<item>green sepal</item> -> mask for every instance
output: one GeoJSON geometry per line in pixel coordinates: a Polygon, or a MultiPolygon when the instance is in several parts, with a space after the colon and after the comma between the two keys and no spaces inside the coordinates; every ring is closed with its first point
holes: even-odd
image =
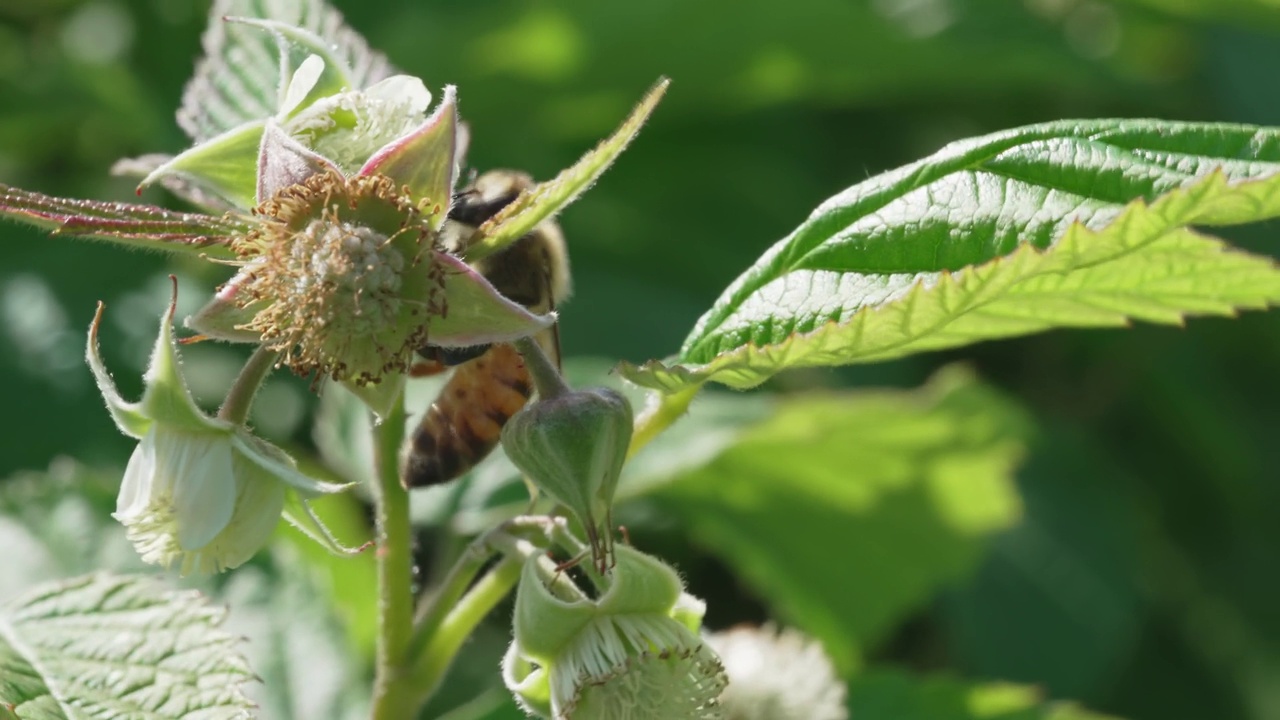
{"type": "Polygon", "coordinates": [[[215,216],[198,213],[181,213],[150,205],[56,197],[25,190],[0,183],[0,216],[49,231],[53,235],[106,241],[121,246],[174,253],[183,252],[203,258],[227,258],[232,256],[229,246],[230,239],[247,231],[250,226],[250,219],[233,215],[215,216]]]}
{"type": "MultiPolygon", "coordinates": [[[[184,326],[207,338],[226,342],[257,343],[261,341],[260,333],[242,328],[253,319],[254,311],[239,306],[235,300],[246,275],[242,272],[228,280],[208,302],[198,312],[184,319],[184,326]]],[[[245,269],[250,271],[256,266],[251,262],[245,269]]]]}
{"type": "Polygon", "coordinates": [[[308,498],[341,492],[350,488],[353,484],[345,483],[331,483],[312,478],[297,470],[296,464],[288,454],[274,445],[252,435],[246,429],[235,433],[231,445],[256,466],[295,490],[304,498],[308,498]]]}
{"type": "Polygon", "coordinates": [[[266,120],[256,120],[241,125],[188,149],[152,171],[139,183],[139,189],[174,176],[224,199],[236,207],[246,209],[254,207],[257,178],[255,171],[266,120]]]}
{"type": "Polygon", "coordinates": [[[613,134],[553,179],[523,192],[512,202],[478,229],[476,238],[467,244],[466,257],[472,262],[497,252],[524,236],[540,223],[554,216],[571,203],[597,180],[616,159],[638,133],[664,95],[670,80],[663,77],[647,94],[613,134]]]}
{"type": "Polygon", "coordinates": [[[177,286],[175,278],[170,304],[160,321],[160,328],[143,381],[144,390],[139,409],[147,418],[172,430],[199,433],[230,433],[234,427],[229,423],[208,417],[197,405],[181,374],[176,342],[173,337],[172,327],[177,298],[177,286]]]}
{"type": "Polygon", "coordinates": [[[332,554],[338,556],[351,556],[361,553],[371,545],[371,541],[356,547],[347,546],[338,540],[312,509],[309,502],[296,492],[286,492],[282,516],[289,524],[307,537],[320,545],[332,554]]]}
{"type": "Polygon", "coordinates": [[[543,718],[552,718],[551,693],[548,668],[538,667],[523,657],[518,643],[512,642],[504,655],[501,665],[502,676],[505,687],[512,693],[517,702],[526,713],[543,718]]]}
{"type": "Polygon", "coordinates": [[[353,381],[342,381],[342,386],[351,392],[373,412],[376,418],[380,421],[388,416],[402,396],[406,383],[406,376],[402,373],[388,373],[377,383],[360,384],[353,381]]]}
{"type": "Polygon", "coordinates": [[[393,178],[398,186],[407,187],[411,196],[420,203],[429,204],[423,209],[433,230],[438,231],[444,222],[458,171],[457,153],[458,147],[458,122],[455,86],[445,86],[443,99],[433,114],[415,130],[383,147],[372,156],[359,171],[360,175],[380,174],[393,178]]]}
{"type": "Polygon", "coordinates": [[[523,306],[504,297],[477,271],[451,254],[433,251],[432,262],[443,269],[443,296],[447,305],[446,313],[430,317],[428,340],[431,345],[441,347],[469,347],[500,342],[508,342],[532,335],[551,326],[555,321],[554,313],[534,314],[523,306]]]}
{"type": "Polygon", "coordinates": [[[327,158],[311,150],[296,140],[275,121],[269,121],[264,127],[254,165],[256,169],[255,192],[258,203],[265,202],[287,187],[301,183],[313,175],[328,172],[341,175],[341,170],[327,158]]]}
{"type": "Polygon", "coordinates": [[[535,556],[526,561],[518,588],[514,618],[514,635],[522,656],[547,668],[576,640],[589,623],[603,616],[653,616],[668,619],[682,597],[683,584],[676,572],[661,560],[625,545],[615,547],[615,564],[610,573],[610,585],[597,600],[565,600],[557,597],[548,589],[538,568],[541,558],[535,556]]]}
{"type": "Polygon", "coordinates": [[[641,552],[629,545],[618,545],[615,549],[615,566],[610,574],[611,584],[599,599],[597,606],[601,614],[619,615],[642,614],[659,614],[668,618],[680,602],[684,587],[678,573],[659,558],[641,552]]]}
{"type": "Polygon", "coordinates": [[[124,401],[99,355],[98,332],[104,307],[100,302],[89,329],[86,353],[86,359],[95,378],[96,384],[106,403],[107,408],[118,429],[124,434],[135,439],[142,439],[151,427],[152,422],[142,411],[139,403],[133,403],[124,401]]]}
{"type": "Polygon", "coordinates": [[[538,567],[543,558],[536,555],[526,560],[518,587],[513,618],[515,640],[523,657],[547,668],[569,643],[570,644],[597,615],[595,605],[588,600],[564,600],[553,595],[546,586],[538,567]]]}

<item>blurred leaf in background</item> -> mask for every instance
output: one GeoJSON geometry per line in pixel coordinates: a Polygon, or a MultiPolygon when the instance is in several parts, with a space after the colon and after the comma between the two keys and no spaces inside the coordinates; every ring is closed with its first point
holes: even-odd
{"type": "MultiPolygon", "coordinates": [[[[807,574],[847,566],[859,572],[828,577],[825,624],[808,630],[846,637],[845,669],[866,662],[946,675],[936,681],[887,670],[860,677],[849,702],[860,717],[1085,718],[1089,714],[1040,701],[1069,697],[1100,713],[1133,718],[1271,718],[1280,716],[1280,526],[1273,517],[1280,504],[1280,315],[1190,321],[1186,329],[1061,332],[873,366],[782,374],[764,390],[797,398],[706,397],[690,410],[689,435],[709,430],[705,447],[684,446],[686,464],[632,471],[647,484],[622,511],[642,541],[704,585],[717,624],[762,620],[770,611],[815,601],[768,591],[772,549],[807,574]],[[950,519],[918,537],[874,540],[873,529],[898,529],[891,515],[871,516],[857,528],[826,528],[817,496],[796,495],[792,517],[813,517],[812,534],[844,531],[867,549],[799,537],[796,548],[758,548],[732,535],[754,519],[749,503],[764,427],[793,427],[787,408],[831,429],[854,427],[846,387],[919,386],[941,365],[960,358],[996,390],[976,391],[1029,442],[1016,481],[960,494],[941,482],[933,506],[978,510],[974,534],[958,541],[950,519]],[[842,623],[836,592],[869,604],[891,596],[907,599],[866,627],[842,623]],[[910,576],[900,585],[873,582],[881,549],[910,576]],[[931,682],[929,694],[900,689],[931,682]],[[919,560],[916,547],[944,552],[919,560]]],[[[660,73],[673,78],[669,97],[633,148],[562,221],[571,247],[577,299],[562,308],[565,354],[640,361],[672,353],[724,286],[827,197],[871,175],[925,156],[949,141],[1041,121],[1080,117],[1145,117],[1280,124],[1280,7],[1263,0],[1023,0],[834,0],[601,3],[591,0],[338,3],[350,23],[401,67],[436,88],[454,82],[472,134],[470,168],[521,167],[544,179],[592,145],[660,73]]],[[[171,112],[191,71],[207,6],[161,0],[0,0],[0,181],[52,194],[132,200],[133,185],[106,174],[114,159],[184,146],[171,112]]],[[[0,433],[0,477],[46,468],[63,453],[102,475],[72,500],[30,500],[28,479],[4,484],[16,514],[105,517],[131,444],[111,427],[82,362],[84,334],[97,299],[112,307],[102,343],[123,384],[138,375],[168,289],[163,275],[177,271],[191,301],[223,278],[202,266],[169,267],[157,256],[70,243],[6,224],[0,244],[0,366],[9,413],[0,433]]],[[[273,628],[255,667],[275,695],[258,699],[275,717],[359,714],[368,636],[358,623],[367,569],[333,568],[286,543],[220,588],[246,610],[245,628],[273,628]],[[295,631],[259,600],[288,572],[289,615],[310,631],[295,631]],[[312,671],[330,680],[330,697],[296,697],[312,671]]],[[[254,425],[274,441],[305,446],[310,402],[305,384],[282,376],[266,387],[254,425]]],[[[202,344],[183,352],[190,375],[207,378],[206,402],[224,388],[237,367],[238,349],[202,344]]],[[[470,690],[490,681],[505,639],[498,622],[453,670],[470,690]]],[[[82,571],[114,546],[106,541],[81,556],[60,545],[19,575],[25,584],[82,571]]],[[[5,541],[21,534],[29,548],[77,541],[74,531],[49,537],[40,528],[89,526],[41,520],[0,526],[5,541]]],[[[1255,252],[1280,255],[1275,222],[1230,235],[1255,252]]],[[[472,717],[518,717],[500,694],[483,696],[472,717]]],[[[824,441],[875,467],[871,451],[832,437],[824,441]]],[[[972,459],[1006,466],[1015,452],[996,445],[972,459]]],[[[352,507],[350,539],[360,539],[363,517],[352,507]]],[[[471,695],[439,699],[442,711],[471,695]]]]}

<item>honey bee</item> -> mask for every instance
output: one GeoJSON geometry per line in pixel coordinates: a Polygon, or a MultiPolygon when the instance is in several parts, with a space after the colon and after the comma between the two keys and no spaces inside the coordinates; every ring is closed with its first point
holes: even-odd
{"type": "MultiPolygon", "coordinates": [[[[453,367],[453,373],[433,403],[424,413],[401,452],[400,477],[405,488],[434,485],[454,480],[485,458],[499,442],[502,427],[529,400],[534,388],[521,356],[509,343],[474,348],[446,349],[427,346],[418,352],[425,359],[414,367],[414,376],[435,374],[453,367]]],[[[568,257],[563,236],[555,221],[546,221],[502,251],[478,261],[472,266],[506,297],[538,313],[549,312],[570,292],[568,257]]],[[[507,170],[496,170],[482,174],[456,196],[441,233],[445,247],[461,254],[475,229],[498,212],[534,183],[528,174],[507,170]]],[[[559,364],[558,328],[554,325],[534,338],[554,361],[559,364]]]]}

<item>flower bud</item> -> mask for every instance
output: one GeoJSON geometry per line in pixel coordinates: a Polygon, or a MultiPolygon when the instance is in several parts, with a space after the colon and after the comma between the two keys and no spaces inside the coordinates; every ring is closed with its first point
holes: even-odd
{"type": "Polygon", "coordinates": [[[656,558],[641,553],[628,546],[619,546],[609,585],[597,600],[561,598],[548,588],[538,570],[539,558],[531,558],[526,565],[516,595],[514,641],[503,661],[503,680],[527,710],[557,720],[584,720],[624,718],[651,720],[722,718],[717,699],[727,682],[718,658],[685,623],[695,603],[683,602],[683,586],[676,572],[656,558]],[[672,617],[678,609],[686,615],[679,620],[672,617]]]}
{"type": "Polygon", "coordinates": [[[502,444],[509,458],[540,490],[572,511],[585,528],[597,560],[607,552],[609,532],[600,533],[600,525],[608,521],[614,494],[631,439],[633,419],[630,403],[620,394],[608,388],[590,388],[549,397],[527,406],[509,420],[502,432],[502,444]]]}
{"type": "MultiPolygon", "coordinates": [[[[252,436],[244,426],[205,415],[193,401],[182,374],[171,327],[176,296],[163,320],[145,379],[145,391],[141,402],[131,403],[122,400],[98,353],[97,334],[102,312],[101,305],[90,328],[87,358],[109,410],[122,432],[141,440],[128,462],[113,516],[125,526],[127,535],[144,561],[166,567],[177,566],[181,574],[219,572],[242,564],[265,545],[280,519],[289,487],[307,496],[340,491],[343,486],[320,482],[300,474],[286,453],[252,436]]],[[[300,521],[316,531],[314,517],[300,521]]]]}

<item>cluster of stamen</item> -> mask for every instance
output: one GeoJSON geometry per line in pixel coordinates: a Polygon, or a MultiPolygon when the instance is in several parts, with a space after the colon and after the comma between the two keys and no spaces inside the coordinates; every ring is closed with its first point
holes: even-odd
{"type": "Polygon", "coordinates": [[[259,228],[237,241],[234,247],[246,269],[239,304],[255,314],[243,327],[260,334],[263,344],[281,353],[281,362],[300,374],[314,374],[365,384],[379,381],[386,373],[406,371],[414,350],[425,344],[440,278],[429,258],[437,240],[417,208],[387,177],[352,177],[324,172],[285,189],[254,211],[262,220],[259,228]],[[424,297],[405,297],[410,272],[434,280],[424,297]]]}

